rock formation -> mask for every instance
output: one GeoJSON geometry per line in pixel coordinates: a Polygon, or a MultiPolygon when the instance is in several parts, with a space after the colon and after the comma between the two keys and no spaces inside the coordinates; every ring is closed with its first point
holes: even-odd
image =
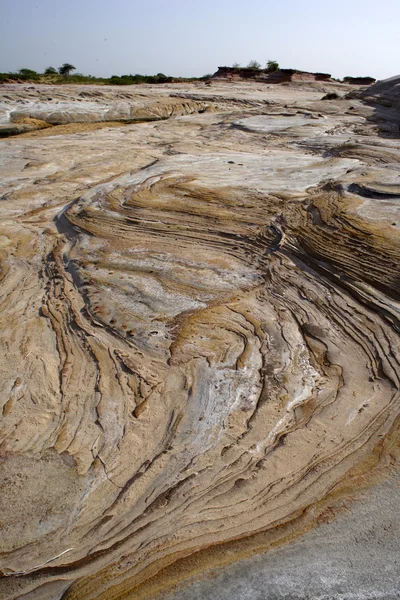
{"type": "Polygon", "coordinates": [[[354,85],[370,86],[376,82],[376,79],[372,77],[367,76],[365,77],[346,77],[342,80],[346,83],[354,85]]]}
{"type": "Polygon", "coordinates": [[[400,106],[400,76],[396,76],[382,81],[379,81],[362,92],[360,97],[373,104],[376,104],[395,109],[399,112],[400,106]]]}
{"type": "Polygon", "coordinates": [[[331,75],[326,73],[316,73],[306,72],[295,69],[279,69],[275,71],[270,71],[267,69],[261,69],[246,67],[218,67],[218,71],[211,77],[218,79],[238,80],[243,79],[254,79],[268,83],[279,83],[296,81],[303,82],[308,82],[325,81],[323,82],[333,81],[331,75]]]}
{"type": "MultiPolygon", "coordinates": [[[[233,562],[244,548],[260,551],[295,537],[314,525],[331,500],[341,494],[353,494],[367,475],[371,480],[395,468],[398,446],[399,392],[399,229],[400,225],[399,140],[382,136],[372,120],[374,109],[357,98],[319,101],[335,84],[308,84],[308,88],[216,83],[210,91],[203,86],[137,86],[116,110],[132,118],[145,93],[151,105],[177,107],[179,116],[167,120],[65,135],[44,135],[48,130],[1,141],[0,235],[1,295],[1,513],[2,531],[0,596],[12,600],[106,600],[150,598],[175,578],[183,578],[218,559],[218,548],[233,562]]],[[[1,87],[7,110],[51,122],[44,88],[33,88],[30,103],[15,111],[21,88],[1,87]]],[[[52,89],[51,96],[66,94],[58,115],[92,115],[76,88],[52,89]]],[[[101,114],[115,92],[102,87],[101,114]]]]}
{"type": "Polygon", "coordinates": [[[194,101],[188,102],[160,94],[155,99],[153,94],[135,93],[111,87],[87,86],[63,86],[59,87],[42,85],[32,86],[11,86],[3,85],[0,100],[0,138],[57,125],[76,123],[85,123],[118,122],[127,123],[155,121],[210,109],[210,105],[194,101]],[[12,96],[6,93],[9,88],[13,90],[12,96]]]}

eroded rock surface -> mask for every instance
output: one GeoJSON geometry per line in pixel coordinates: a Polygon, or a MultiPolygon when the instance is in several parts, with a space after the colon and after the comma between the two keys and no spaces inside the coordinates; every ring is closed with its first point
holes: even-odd
{"type": "Polygon", "coordinates": [[[71,123],[82,124],[109,122],[122,122],[129,123],[161,120],[176,116],[212,110],[212,104],[194,100],[189,102],[182,98],[173,98],[168,94],[155,94],[151,90],[136,92],[126,91],[110,86],[78,86],[20,85],[4,84],[0,91],[0,137],[4,137],[56,125],[63,125],[71,123]]]}
{"type": "MultiPolygon", "coordinates": [[[[213,556],[215,548],[228,548],[232,561],[240,555],[240,542],[265,549],[313,526],[331,498],[357,488],[367,472],[371,479],[395,465],[399,408],[399,239],[400,216],[399,139],[383,137],[370,119],[375,109],[356,99],[320,100],[330,85],[276,87],[220,83],[213,88],[137,86],[129,91],[133,98],[144,90],[156,103],[187,102],[189,96],[213,108],[159,122],[32,139],[21,137],[1,141],[0,240],[2,289],[1,332],[1,464],[4,486],[2,496],[1,594],[6,598],[83,600],[151,597],[163,585],[163,576],[156,575],[190,556],[184,576],[195,570],[196,556],[213,556]]],[[[42,118],[41,91],[33,87],[29,115],[42,118]]],[[[9,86],[10,103],[16,102],[21,88],[9,86]]],[[[69,95],[64,87],[52,93],[69,95]]]]}

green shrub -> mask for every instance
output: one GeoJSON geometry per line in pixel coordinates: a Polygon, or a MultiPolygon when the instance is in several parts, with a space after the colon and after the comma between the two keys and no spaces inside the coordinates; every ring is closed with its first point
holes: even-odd
{"type": "Polygon", "coordinates": [[[268,72],[274,72],[278,70],[279,70],[279,65],[277,61],[269,60],[268,60],[266,64],[266,68],[268,72]]]}

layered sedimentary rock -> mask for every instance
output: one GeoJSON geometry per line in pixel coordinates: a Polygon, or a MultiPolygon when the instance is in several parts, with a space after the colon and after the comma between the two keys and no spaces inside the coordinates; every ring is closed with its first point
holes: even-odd
{"type": "MultiPolygon", "coordinates": [[[[278,69],[275,71],[270,71],[267,69],[244,67],[218,67],[218,71],[211,77],[218,79],[228,79],[232,80],[249,79],[253,79],[274,84],[286,82],[312,82],[323,81],[325,82],[332,81],[331,74],[323,73],[314,73],[301,71],[294,69],[278,69]]],[[[376,80],[371,80],[369,84],[376,80]]],[[[355,83],[350,81],[347,83],[355,83]]]]}
{"type": "Polygon", "coordinates": [[[391,78],[377,82],[365,90],[361,95],[361,97],[372,103],[392,108],[399,109],[400,107],[400,76],[397,75],[391,78]]]}
{"type": "MultiPolygon", "coordinates": [[[[368,119],[375,111],[355,99],[320,102],[320,88],[273,90],[219,84],[208,97],[215,110],[148,123],[60,137],[16,138],[2,141],[0,250],[2,286],[1,335],[1,467],[3,474],[2,506],[1,593],[5,598],[84,600],[150,597],[167,585],[169,569],[184,565],[176,577],[186,577],[199,561],[224,547],[233,561],[253,538],[259,550],[291,538],[312,525],[333,496],[356,488],[364,474],[382,473],[396,462],[399,407],[399,140],[383,137],[368,119]]],[[[179,93],[207,98],[207,90],[188,86],[179,93]]],[[[165,86],[161,102],[175,91],[165,86]]]]}
{"type": "Polygon", "coordinates": [[[372,77],[366,76],[364,77],[346,77],[342,80],[345,82],[353,85],[370,86],[376,82],[376,79],[372,77]]]}
{"type": "Polygon", "coordinates": [[[41,85],[36,86],[26,85],[19,86],[5,85],[1,89],[0,106],[0,137],[4,137],[56,125],[63,125],[71,123],[82,124],[109,122],[120,122],[129,123],[161,120],[175,116],[201,112],[212,109],[212,104],[193,101],[189,102],[160,94],[155,97],[151,94],[122,91],[118,88],[94,86],[70,86],[60,87],[41,85]]]}

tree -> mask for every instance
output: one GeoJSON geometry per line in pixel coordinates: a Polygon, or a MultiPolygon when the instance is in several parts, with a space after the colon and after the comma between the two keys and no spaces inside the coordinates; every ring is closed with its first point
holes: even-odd
{"type": "Polygon", "coordinates": [[[32,78],[37,77],[37,72],[26,68],[23,68],[18,71],[18,73],[19,75],[26,78],[32,78]]]}
{"type": "Polygon", "coordinates": [[[235,62],[234,64],[233,62],[232,68],[236,68],[234,69],[240,68],[241,64],[240,66],[240,63],[235,62]]]}
{"type": "Polygon", "coordinates": [[[68,63],[64,63],[59,69],[58,71],[60,75],[65,76],[69,76],[71,71],[76,70],[76,69],[73,65],[68,63]]]}
{"type": "Polygon", "coordinates": [[[278,70],[279,70],[279,65],[277,61],[269,60],[268,60],[266,64],[266,68],[268,72],[274,72],[278,70]]]}
{"type": "Polygon", "coordinates": [[[257,69],[260,69],[261,65],[256,60],[252,60],[248,63],[247,68],[257,69]]]}
{"type": "Polygon", "coordinates": [[[53,67],[49,66],[51,67],[47,67],[44,72],[45,75],[52,75],[57,74],[57,70],[53,67]]]}

